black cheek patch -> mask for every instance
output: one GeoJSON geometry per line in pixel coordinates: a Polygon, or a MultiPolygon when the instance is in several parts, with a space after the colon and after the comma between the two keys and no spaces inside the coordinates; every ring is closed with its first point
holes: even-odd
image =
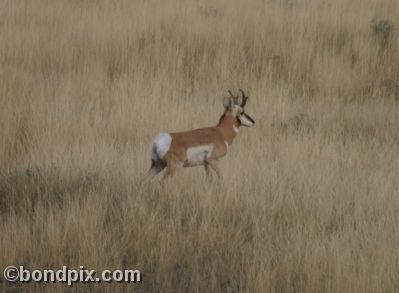
{"type": "Polygon", "coordinates": [[[245,113],[244,112],[245,117],[254,124],[255,124],[255,122],[250,116],[245,113]]]}

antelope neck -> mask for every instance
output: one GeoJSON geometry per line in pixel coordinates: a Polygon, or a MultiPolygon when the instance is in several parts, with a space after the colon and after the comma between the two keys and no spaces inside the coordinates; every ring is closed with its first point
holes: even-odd
{"type": "Polygon", "coordinates": [[[231,145],[234,139],[238,132],[239,126],[240,126],[236,118],[232,116],[232,115],[228,113],[224,113],[220,120],[218,125],[217,128],[219,129],[228,145],[231,145]]]}

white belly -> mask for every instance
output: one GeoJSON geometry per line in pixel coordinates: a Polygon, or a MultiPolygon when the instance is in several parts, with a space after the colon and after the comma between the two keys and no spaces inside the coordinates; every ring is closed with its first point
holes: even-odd
{"type": "Polygon", "coordinates": [[[192,147],[188,149],[187,149],[186,153],[187,155],[187,159],[184,164],[184,166],[190,167],[194,166],[203,165],[212,154],[213,150],[213,145],[202,145],[200,146],[192,147]]]}

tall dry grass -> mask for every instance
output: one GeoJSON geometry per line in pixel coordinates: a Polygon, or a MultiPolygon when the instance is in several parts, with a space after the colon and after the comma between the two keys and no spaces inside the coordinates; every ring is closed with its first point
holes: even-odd
{"type": "MultiPolygon", "coordinates": [[[[95,270],[132,268],[142,270],[143,284],[74,285],[79,290],[172,292],[397,292],[399,288],[399,148],[398,111],[399,89],[399,40],[397,30],[379,26],[385,20],[398,27],[399,6],[396,0],[278,1],[176,1],[120,1],[2,0],[0,4],[0,267],[22,264],[32,269],[59,269],[63,264],[76,269],[80,264],[95,270]],[[221,100],[227,89],[239,87],[249,90],[251,98],[246,111],[258,121],[254,128],[242,130],[221,166],[224,178],[220,188],[208,184],[201,168],[183,170],[167,184],[157,182],[143,189],[138,187],[139,180],[149,167],[148,147],[156,132],[182,130],[215,124],[222,111],[221,100]]],[[[13,285],[1,280],[3,290],[67,291],[65,284],[13,285]]]]}

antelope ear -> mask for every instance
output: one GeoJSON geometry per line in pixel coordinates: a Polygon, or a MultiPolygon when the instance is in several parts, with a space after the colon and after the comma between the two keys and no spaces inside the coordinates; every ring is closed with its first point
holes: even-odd
{"type": "Polygon", "coordinates": [[[234,103],[233,99],[231,98],[233,97],[224,97],[223,100],[223,105],[227,110],[227,108],[231,108],[231,107],[234,103]]]}

